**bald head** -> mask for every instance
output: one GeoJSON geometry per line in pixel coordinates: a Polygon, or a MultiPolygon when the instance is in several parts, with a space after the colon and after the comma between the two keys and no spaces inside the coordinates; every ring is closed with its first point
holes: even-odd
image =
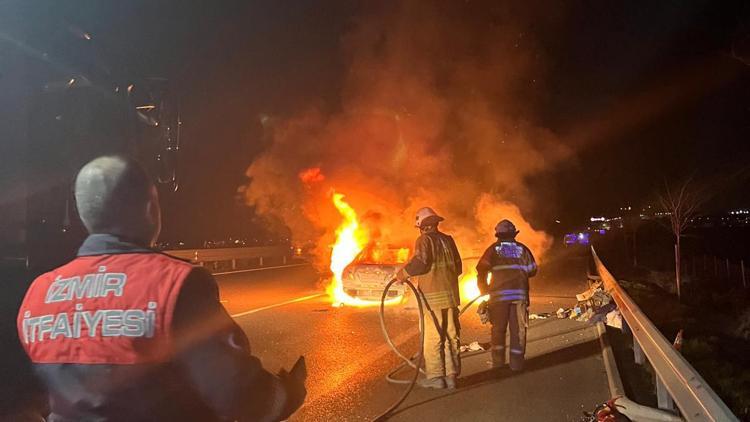
{"type": "Polygon", "coordinates": [[[102,233],[117,235],[142,244],[149,245],[155,241],[161,227],[159,204],[155,187],[144,169],[134,160],[120,156],[104,156],[95,159],[84,166],[78,174],[75,183],[75,195],[78,212],[84,225],[91,234],[102,233]]]}

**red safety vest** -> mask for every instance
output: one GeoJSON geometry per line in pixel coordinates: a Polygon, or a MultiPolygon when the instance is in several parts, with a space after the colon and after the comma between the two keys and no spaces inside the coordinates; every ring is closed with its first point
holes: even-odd
{"type": "Polygon", "coordinates": [[[192,268],[190,264],[159,253],[128,253],[122,254],[84,256],[37,278],[26,293],[17,320],[19,338],[33,363],[116,364],[164,363],[173,355],[174,347],[171,336],[171,322],[178,294],[186,277],[192,268]]]}

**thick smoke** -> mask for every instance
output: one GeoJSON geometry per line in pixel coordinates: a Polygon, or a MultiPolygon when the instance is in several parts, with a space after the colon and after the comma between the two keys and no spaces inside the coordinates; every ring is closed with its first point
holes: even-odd
{"type": "Polygon", "coordinates": [[[316,109],[274,125],[273,143],[248,169],[249,184],[241,189],[250,205],[268,219],[288,226],[297,240],[315,240],[322,265],[326,264],[335,229],[342,220],[329,199],[333,190],[342,193],[372,231],[371,238],[392,246],[410,246],[417,234],[413,226],[414,211],[423,206],[431,206],[446,218],[444,229],[455,236],[464,256],[476,256],[494,239],[492,230],[499,219],[509,218],[522,230],[519,238],[540,256],[551,246],[552,238],[531,226],[525,217],[546,198],[535,198],[527,188],[526,180],[544,170],[548,163],[559,161],[569,154],[552,133],[534,124],[534,103],[542,91],[543,66],[531,32],[519,21],[545,23],[534,16],[500,6],[450,2],[437,6],[421,1],[407,2],[373,11],[354,23],[352,31],[341,40],[348,65],[339,112],[326,114],[316,109]]]}

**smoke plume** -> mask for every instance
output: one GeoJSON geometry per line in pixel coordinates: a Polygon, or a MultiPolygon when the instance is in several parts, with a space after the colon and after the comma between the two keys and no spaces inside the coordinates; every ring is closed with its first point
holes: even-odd
{"type": "Polygon", "coordinates": [[[544,69],[540,51],[527,23],[544,24],[545,16],[531,16],[525,11],[491,3],[435,2],[408,1],[380,6],[354,22],[352,30],[341,41],[348,68],[342,86],[340,109],[333,114],[314,109],[274,124],[272,141],[267,150],[252,163],[247,172],[249,183],[240,189],[249,205],[270,221],[288,226],[297,241],[315,240],[322,263],[328,258],[335,229],[342,220],[330,201],[332,190],[343,194],[371,230],[371,239],[395,246],[411,246],[417,233],[413,227],[414,213],[420,207],[431,206],[446,218],[441,228],[454,235],[464,256],[477,256],[494,238],[494,226],[502,217],[512,220],[520,229],[519,239],[540,256],[551,246],[552,237],[532,227],[525,216],[544,203],[544,198],[535,198],[527,186],[527,179],[544,171],[548,164],[566,158],[570,153],[551,132],[534,123],[534,103],[542,94],[544,69]]]}

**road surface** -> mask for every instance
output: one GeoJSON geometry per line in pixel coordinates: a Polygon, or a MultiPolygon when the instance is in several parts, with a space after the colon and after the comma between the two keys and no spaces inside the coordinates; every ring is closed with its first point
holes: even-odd
{"type": "MultiPolygon", "coordinates": [[[[249,337],[254,352],[270,371],[291,366],[300,354],[306,356],[308,367],[308,395],[305,406],[292,417],[294,421],[341,420],[371,420],[399,396],[404,386],[387,384],[383,376],[400,362],[386,345],[380,331],[377,308],[334,308],[326,301],[319,275],[309,265],[281,269],[217,275],[223,303],[249,337]]],[[[492,373],[487,371],[489,354],[482,354],[464,359],[463,376],[456,391],[415,390],[392,420],[539,421],[578,421],[584,410],[589,410],[609,397],[607,381],[595,328],[583,323],[567,320],[548,319],[531,321],[528,339],[527,368],[521,375],[508,372],[492,373]]],[[[585,258],[562,253],[542,264],[539,276],[532,280],[531,312],[553,312],[559,307],[568,307],[575,303],[574,294],[586,288],[585,258]]],[[[388,309],[387,320],[393,336],[406,355],[410,355],[418,349],[417,317],[414,312],[395,307],[388,309]]],[[[462,343],[489,343],[489,328],[480,324],[473,308],[462,317],[462,343]]]]}

